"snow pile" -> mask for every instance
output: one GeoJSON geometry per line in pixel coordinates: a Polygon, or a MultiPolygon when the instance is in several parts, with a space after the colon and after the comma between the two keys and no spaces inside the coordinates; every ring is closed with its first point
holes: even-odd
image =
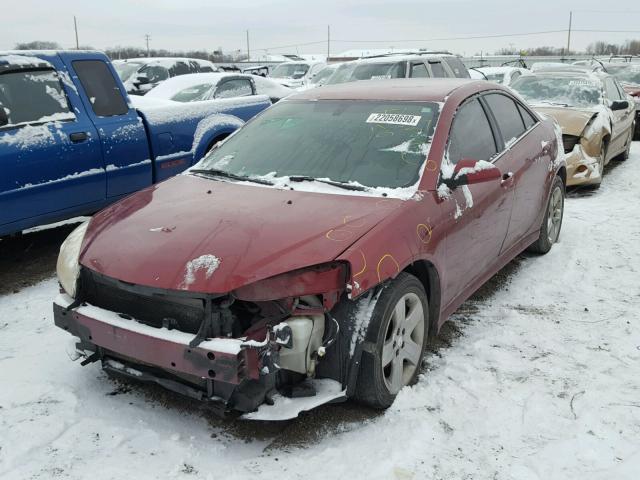
{"type": "Polygon", "coordinates": [[[185,273],[182,288],[186,289],[195,282],[195,276],[197,271],[204,270],[205,278],[209,279],[217,269],[221,262],[219,258],[213,255],[206,254],[189,261],[185,267],[185,273]]]}
{"type": "Polygon", "coordinates": [[[350,352],[349,357],[352,358],[355,352],[356,346],[365,339],[370,320],[382,289],[381,289],[376,292],[370,291],[358,300],[358,307],[353,316],[353,329],[350,347],[350,352]]]}

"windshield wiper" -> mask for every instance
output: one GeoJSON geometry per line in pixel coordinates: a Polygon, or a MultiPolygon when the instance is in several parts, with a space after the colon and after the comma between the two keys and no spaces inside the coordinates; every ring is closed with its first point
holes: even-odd
{"type": "Polygon", "coordinates": [[[365,188],[363,186],[350,184],[334,181],[323,179],[319,179],[314,177],[301,175],[293,175],[289,176],[289,180],[293,182],[314,181],[327,184],[341,188],[349,190],[360,191],[365,191],[365,188]]]}
{"type": "Polygon", "coordinates": [[[188,173],[202,174],[211,176],[215,176],[234,180],[243,181],[247,181],[260,184],[269,185],[273,185],[273,183],[267,180],[259,178],[252,178],[252,177],[235,174],[230,172],[218,169],[191,169],[188,173]]]}

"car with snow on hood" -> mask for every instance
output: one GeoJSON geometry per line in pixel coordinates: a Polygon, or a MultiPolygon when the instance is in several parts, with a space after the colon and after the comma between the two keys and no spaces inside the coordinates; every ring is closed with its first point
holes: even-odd
{"type": "Polygon", "coordinates": [[[273,104],[293,93],[295,91],[268,78],[256,75],[221,72],[222,73],[190,74],[172,78],[157,86],[144,96],[145,99],[151,98],[183,102],[194,102],[218,99],[249,97],[257,95],[268,96],[273,104]]]}
{"type": "Polygon", "coordinates": [[[446,319],[483,283],[526,248],[545,254],[558,239],[563,216],[565,171],[561,141],[553,120],[540,117],[508,89],[488,82],[457,79],[401,79],[327,86],[291,96],[254,118],[185,173],[129,197],[104,210],[70,234],[61,249],[56,269],[62,290],[54,302],[54,323],[71,334],[84,365],[98,360],[109,374],[152,383],[217,406],[220,412],[237,412],[250,419],[284,420],[319,405],[351,398],[378,409],[390,406],[401,389],[417,380],[428,337],[435,336],[446,319]]]}
{"type": "Polygon", "coordinates": [[[505,66],[500,66],[498,67],[486,67],[470,68],[469,71],[471,78],[478,79],[482,79],[508,86],[518,78],[524,75],[530,75],[531,73],[528,69],[519,67],[505,66]]]}
{"type": "Polygon", "coordinates": [[[0,52],[0,164],[2,168],[0,179],[0,237],[39,225],[56,222],[80,215],[90,214],[129,194],[181,172],[198,160],[214,145],[271,104],[266,96],[215,100],[192,105],[162,102],[140,105],[132,103],[107,57],[101,52],[66,51],[34,52],[0,52]]]}
{"type": "Polygon", "coordinates": [[[633,137],[635,120],[635,108],[631,99],[612,76],[602,72],[589,72],[578,68],[574,70],[564,70],[542,71],[532,76],[521,77],[510,86],[517,92],[540,113],[553,117],[560,124],[567,165],[567,186],[589,185],[595,188],[600,186],[605,165],[614,157],[623,160],[628,157],[633,137]]]}
{"type": "Polygon", "coordinates": [[[114,60],[113,64],[116,71],[120,77],[128,93],[132,95],[143,95],[163,82],[171,78],[187,74],[215,72],[219,70],[211,61],[191,58],[171,57],[145,57],[120,60],[114,60]]]}
{"type": "Polygon", "coordinates": [[[286,87],[294,89],[302,89],[306,88],[314,76],[326,66],[326,62],[316,61],[288,61],[277,65],[270,73],[268,77],[286,87]]]}

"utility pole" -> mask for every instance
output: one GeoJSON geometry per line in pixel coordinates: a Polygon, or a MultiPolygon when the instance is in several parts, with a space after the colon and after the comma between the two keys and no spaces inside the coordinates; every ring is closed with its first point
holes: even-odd
{"type": "Polygon", "coordinates": [[[327,29],[327,62],[329,61],[330,55],[330,27],[328,24],[327,29]]]}
{"type": "Polygon", "coordinates": [[[74,25],[75,33],[76,45],[76,49],[79,50],[79,46],[78,33],[76,16],[74,14],[74,25]]]}
{"type": "Polygon", "coordinates": [[[569,22],[568,34],[567,41],[567,45],[566,54],[569,55],[570,49],[571,34],[572,24],[572,11],[570,11],[569,22]]]}
{"type": "Polygon", "coordinates": [[[247,61],[250,61],[250,51],[249,34],[249,30],[246,30],[246,36],[247,54],[247,61]]]}
{"type": "Polygon", "coordinates": [[[146,47],[147,51],[147,57],[150,57],[150,49],[149,44],[151,37],[149,34],[145,34],[146,47]]]}

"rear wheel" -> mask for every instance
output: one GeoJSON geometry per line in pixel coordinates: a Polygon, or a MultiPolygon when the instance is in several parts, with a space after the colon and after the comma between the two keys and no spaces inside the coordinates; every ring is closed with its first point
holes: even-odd
{"type": "Polygon", "coordinates": [[[365,340],[375,347],[372,351],[363,352],[362,360],[358,375],[355,396],[356,400],[371,407],[382,409],[390,406],[398,393],[403,387],[415,383],[418,376],[428,337],[428,301],[423,285],[416,277],[402,271],[380,294],[369,323],[365,340]]]}
{"type": "Polygon", "coordinates": [[[536,253],[545,254],[551,249],[552,245],[558,241],[559,236],[562,224],[564,207],[564,197],[565,189],[561,177],[555,176],[547,207],[540,231],[539,239],[527,249],[536,253]]]}

